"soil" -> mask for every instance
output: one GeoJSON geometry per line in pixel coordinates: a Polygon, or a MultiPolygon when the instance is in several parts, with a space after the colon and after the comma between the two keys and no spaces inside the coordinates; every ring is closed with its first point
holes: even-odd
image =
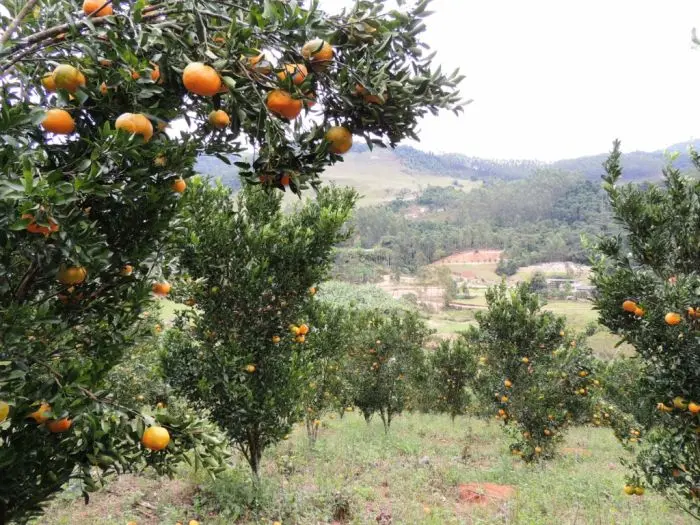
{"type": "Polygon", "coordinates": [[[486,505],[494,503],[500,503],[511,499],[515,494],[516,490],[513,486],[507,485],[502,485],[491,483],[470,483],[463,484],[458,487],[459,500],[464,503],[479,505],[486,505]]]}

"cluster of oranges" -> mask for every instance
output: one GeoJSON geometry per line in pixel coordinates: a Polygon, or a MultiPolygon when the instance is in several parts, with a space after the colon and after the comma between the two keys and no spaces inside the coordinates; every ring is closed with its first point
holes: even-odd
{"type": "MultiPolygon", "coordinates": [[[[631,313],[640,318],[644,316],[645,310],[634,301],[629,299],[622,302],[622,309],[626,312],[631,313]]],[[[664,322],[670,326],[678,326],[683,320],[683,316],[677,312],[667,312],[664,317],[664,322]]],[[[700,319],[700,308],[692,307],[688,307],[686,310],[686,314],[689,321],[692,321],[700,319]]]]}
{"type": "Polygon", "coordinates": [[[290,325],[289,329],[293,337],[295,342],[300,343],[306,343],[306,336],[309,332],[309,326],[306,324],[302,324],[298,326],[296,325],[290,325]]]}
{"type": "Polygon", "coordinates": [[[686,411],[693,415],[697,415],[700,414],[700,403],[693,401],[688,402],[686,399],[681,396],[677,396],[672,401],[672,406],[667,405],[663,402],[659,402],[657,405],[658,410],[665,413],[671,413],[676,410],[682,413],[686,411]]]}
{"type": "Polygon", "coordinates": [[[72,420],[67,418],[55,419],[49,417],[52,410],[51,406],[48,403],[42,402],[38,408],[27,417],[34,420],[38,425],[45,425],[48,430],[52,433],[62,433],[68,431],[72,425],[72,420]]]}
{"type": "Polygon", "coordinates": [[[624,486],[623,490],[625,494],[629,495],[633,495],[642,496],[646,490],[642,487],[629,484],[628,484],[624,486]]]}

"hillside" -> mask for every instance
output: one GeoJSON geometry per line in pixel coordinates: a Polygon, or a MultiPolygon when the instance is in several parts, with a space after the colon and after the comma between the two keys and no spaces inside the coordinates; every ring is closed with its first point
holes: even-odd
{"type": "MultiPolygon", "coordinates": [[[[395,150],[379,149],[371,151],[361,143],[345,156],[344,161],[328,169],[324,176],[328,180],[341,185],[354,186],[364,197],[360,205],[366,206],[399,198],[411,199],[428,186],[451,186],[467,191],[484,182],[488,184],[498,181],[518,180],[530,177],[537,172],[545,169],[578,174],[591,181],[599,181],[603,165],[608,153],[571,159],[563,159],[550,164],[529,160],[490,160],[453,153],[441,154],[425,152],[410,146],[399,146],[395,150]]],[[[692,167],[687,153],[689,146],[700,147],[700,141],[675,144],[665,149],[651,152],[631,152],[623,155],[624,178],[628,181],[648,181],[658,179],[665,162],[665,151],[679,153],[674,165],[685,171],[692,167]]],[[[200,157],[196,169],[201,173],[214,177],[221,177],[224,183],[234,188],[241,187],[236,168],[212,157],[200,157]]]]}

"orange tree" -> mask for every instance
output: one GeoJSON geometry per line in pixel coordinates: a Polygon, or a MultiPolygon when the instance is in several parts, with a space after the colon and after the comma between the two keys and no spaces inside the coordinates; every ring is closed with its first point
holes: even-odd
{"type": "Polygon", "coordinates": [[[504,283],[488,290],[486,295],[488,310],[477,314],[478,328],[474,327],[464,334],[478,363],[478,372],[472,385],[483,403],[499,419],[503,421],[505,430],[512,438],[511,451],[526,461],[533,461],[551,458],[567,427],[572,420],[586,418],[590,411],[590,396],[598,381],[593,379],[595,363],[589,351],[575,339],[565,334],[565,319],[541,308],[539,296],[531,291],[528,283],[522,283],[509,291],[504,283]]]}
{"type": "Polygon", "coordinates": [[[320,428],[320,418],[329,411],[337,411],[342,414],[348,403],[349,384],[343,373],[349,354],[357,344],[358,335],[362,329],[362,316],[360,312],[347,306],[336,305],[329,301],[321,299],[311,303],[307,311],[309,322],[312,327],[312,336],[306,342],[306,351],[312,356],[310,360],[309,381],[302,398],[307,435],[311,444],[315,444],[320,428]]]}
{"type": "MultiPolygon", "coordinates": [[[[677,168],[666,167],[662,183],[644,186],[620,184],[622,173],[619,145],[617,141],[605,167],[604,187],[608,194],[616,220],[623,226],[623,235],[604,238],[597,243],[593,281],[597,288],[596,305],[600,312],[600,322],[634,347],[641,362],[640,387],[633,391],[640,397],[633,402],[638,406],[657,407],[655,417],[637,418],[644,430],[630,479],[639,485],[643,482],[660,491],[695,517],[700,518],[700,316],[700,289],[698,240],[700,236],[700,183],[697,178],[684,177],[677,168]]],[[[696,169],[700,168],[700,158],[695,152],[690,156],[696,169]]]]}
{"type": "Polygon", "coordinates": [[[472,383],[476,372],[476,368],[472,354],[462,337],[451,341],[447,340],[441,342],[429,358],[429,368],[431,372],[432,386],[430,393],[435,396],[432,408],[439,412],[448,413],[453,421],[457,415],[465,414],[470,399],[470,395],[467,389],[472,383]]]}
{"type": "MultiPolygon", "coordinates": [[[[414,134],[418,120],[426,111],[461,108],[456,88],[460,76],[432,73],[420,39],[427,2],[403,11],[388,11],[381,2],[358,2],[353,9],[335,17],[282,0],[229,2],[188,0],[86,2],[79,12],[74,0],[4,2],[11,20],[0,37],[0,170],[0,420],[0,521],[26,519],[71,476],[79,476],[86,491],[94,487],[93,472],[136,468],[144,457],[152,463],[168,464],[175,454],[145,452],[139,443],[145,419],[115,406],[101,389],[105,375],[139,339],[143,325],[138,316],[151,300],[150,293],[168,294],[170,267],[162,265],[163,246],[197,155],[204,153],[226,158],[252,145],[256,155],[238,164],[244,181],[295,191],[318,184],[320,172],[349,148],[352,134],[391,145],[414,134]],[[72,429],[52,434],[48,426],[35,424],[46,417],[72,421],[72,429]],[[170,120],[181,119],[172,132],[165,131],[170,120]],[[27,420],[44,403],[52,407],[27,420]]],[[[176,434],[168,450],[181,450],[176,434]]]]}
{"type": "Polygon", "coordinates": [[[416,311],[403,311],[394,309],[390,311],[370,311],[365,313],[367,317],[364,323],[358,346],[352,353],[344,371],[349,375],[353,396],[353,404],[358,407],[368,422],[374,413],[379,413],[387,433],[393,418],[411,405],[412,383],[422,381],[426,373],[426,361],[423,348],[431,332],[416,311]]]}
{"type": "Polygon", "coordinates": [[[191,282],[182,285],[196,306],[179,331],[169,330],[166,337],[165,371],[174,388],[196,405],[210,410],[211,415],[245,457],[257,476],[263,449],[284,437],[301,417],[303,394],[313,376],[316,354],[307,348],[306,342],[314,339],[316,328],[309,323],[309,305],[314,299],[309,290],[326,276],[330,266],[333,245],[347,238],[349,232],[343,228],[357,197],[353,189],[320,188],[316,198],[290,214],[281,211],[281,195],[254,188],[244,191],[234,200],[229,189],[220,186],[213,189],[203,182],[196,182],[186,196],[180,261],[191,282]]]}

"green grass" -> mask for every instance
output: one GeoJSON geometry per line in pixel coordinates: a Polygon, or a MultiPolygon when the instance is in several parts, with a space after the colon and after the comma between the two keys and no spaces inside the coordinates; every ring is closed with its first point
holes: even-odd
{"type": "Polygon", "coordinates": [[[597,313],[590,302],[586,301],[571,301],[549,300],[543,308],[559,315],[564,315],[567,319],[567,324],[572,328],[577,331],[584,329],[590,322],[597,322],[598,318],[597,313]]]}
{"type": "Polygon", "coordinates": [[[388,436],[377,419],[368,426],[356,413],[341,420],[325,418],[316,449],[309,448],[303,428],[296,428],[290,440],[268,450],[263,460],[261,490],[254,491],[245,466],[240,464],[214,483],[190,475],[176,486],[169,482],[146,489],[141,477],[132,482],[141,500],[151,501],[150,518],[143,522],[133,493],[120,494],[114,484],[93,496],[91,506],[102,514],[87,514],[81,501],[57,501],[49,510],[49,516],[39,522],[44,525],[81,524],[123,525],[127,519],[136,519],[139,523],[168,524],[196,517],[203,525],[244,524],[268,524],[279,519],[284,525],[332,522],[336,509],[346,506],[350,513],[349,524],[372,524],[381,511],[391,515],[394,524],[523,524],[532,525],[558,523],[635,525],[690,524],[691,520],[678,511],[672,510],[662,498],[649,492],[643,497],[626,497],[621,490],[625,482],[625,471],[618,459],[626,454],[606,428],[574,428],[563,446],[586,451],[588,455],[567,453],[545,465],[528,466],[508,453],[507,442],[497,423],[459,417],[453,425],[447,416],[411,414],[396,419],[388,436]],[[488,482],[514,486],[517,495],[505,503],[481,506],[460,502],[457,494],[460,483],[488,482]],[[85,521],[75,519],[81,511],[85,521]]]}

